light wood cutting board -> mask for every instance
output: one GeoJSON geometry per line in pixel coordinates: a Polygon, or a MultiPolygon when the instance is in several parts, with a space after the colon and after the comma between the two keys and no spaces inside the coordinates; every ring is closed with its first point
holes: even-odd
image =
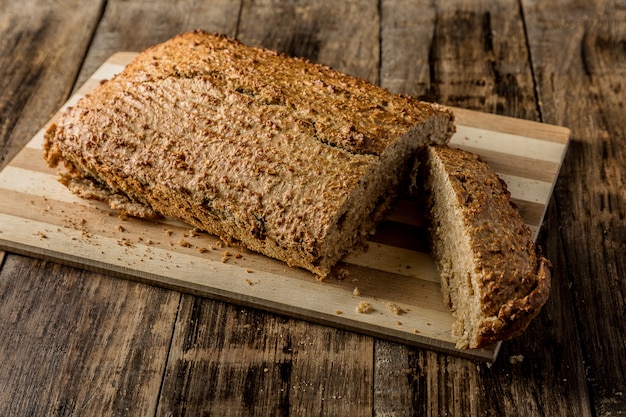
{"type": "MultiPolygon", "coordinates": [[[[492,361],[497,355],[499,344],[486,349],[456,350],[451,335],[452,314],[442,301],[439,278],[427,249],[427,238],[417,204],[403,200],[383,223],[369,244],[369,251],[349,255],[338,267],[343,276],[319,282],[310,273],[237,247],[223,247],[215,237],[193,231],[190,226],[174,220],[150,221],[121,217],[105,205],[77,198],[57,181],[57,172],[48,168],[41,156],[44,127],[0,173],[0,248],[87,269],[266,310],[327,325],[471,358],[492,361]],[[356,308],[364,300],[374,309],[369,313],[358,313],[356,308]]],[[[480,154],[508,184],[512,196],[535,238],[541,224],[567,147],[569,131],[561,127],[453,108],[457,119],[457,132],[452,140],[452,145],[480,154]]],[[[64,106],[71,105],[105,79],[119,72],[137,54],[119,53],[112,56],[64,106]]]]}

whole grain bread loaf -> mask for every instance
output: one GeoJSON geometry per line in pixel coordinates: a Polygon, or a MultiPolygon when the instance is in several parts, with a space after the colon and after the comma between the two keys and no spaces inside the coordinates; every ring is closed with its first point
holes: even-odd
{"type": "Polygon", "coordinates": [[[426,181],[430,189],[433,254],[440,272],[445,302],[452,308],[455,319],[453,333],[457,339],[457,348],[479,348],[520,335],[546,302],[550,289],[550,262],[540,254],[531,237],[531,232],[512,203],[506,185],[477,155],[457,149],[441,146],[429,146],[426,151],[426,181]]]}
{"type": "Polygon", "coordinates": [[[429,143],[446,144],[454,130],[453,113],[445,108],[391,93],[368,82],[298,58],[293,58],[268,50],[249,47],[227,37],[196,31],[184,34],[144,51],[119,74],[68,109],[45,133],[44,156],[51,168],[63,161],[67,169],[63,181],[75,194],[101,200],[133,216],[148,217],[161,215],[175,217],[229,241],[236,241],[253,250],[326,277],[335,263],[374,228],[396,194],[399,182],[407,175],[409,161],[418,149],[429,143]]]}

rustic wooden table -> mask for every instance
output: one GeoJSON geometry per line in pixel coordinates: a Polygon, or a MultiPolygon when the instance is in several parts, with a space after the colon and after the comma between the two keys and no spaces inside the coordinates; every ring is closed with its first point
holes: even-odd
{"type": "Polygon", "coordinates": [[[0,168],[6,165],[73,92],[115,51],[138,51],[181,32],[197,28],[229,34],[251,45],[259,45],[321,62],[399,92],[450,105],[570,127],[572,139],[538,240],[554,266],[553,292],[547,305],[523,336],[503,344],[497,360],[491,365],[135,282],[11,253],[0,253],[0,416],[292,415],[431,415],[610,416],[626,414],[626,108],[626,4],[620,0],[499,1],[388,0],[310,1],[224,0],[171,2],[159,1],[0,0],[0,168]]]}

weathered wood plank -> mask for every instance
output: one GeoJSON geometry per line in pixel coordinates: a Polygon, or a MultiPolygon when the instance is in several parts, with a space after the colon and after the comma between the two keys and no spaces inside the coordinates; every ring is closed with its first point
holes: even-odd
{"type": "Polygon", "coordinates": [[[0,88],[0,167],[4,166],[50,117],[67,98],[100,15],[103,1],[96,1],[86,3],[75,0],[66,0],[52,3],[33,0],[18,1],[20,2],[0,0],[0,88]]]}
{"type": "Polygon", "coordinates": [[[432,2],[422,1],[417,5],[412,1],[410,6],[406,0],[382,1],[383,22],[382,27],[382,85],[394,91],[410,94],[429,101],[437,100],[448,105],[534,120],[538,118],[534,99],[533,82],[525,44],[524,30],[517,3],[510,1],[501,1],[492,3],[459,1],[449,2],[432,2]]]}
{"type": "Polygon", "coordinates": [[[259,46],[280,51],[292,56],[304,57],[314,62],[318,62],[355,76],[362,77],[377,85],[379,78],[379,15],[377,1],[368,0],[328,1],[278,1],[270,0],[254,1],[244,0],[241,16],[241,21],[237,31],[237,38],[250,46],[259,46]]]}
{"type": "Polygon", "coordinates": [[[371,399],[373,339],[299,321],[195,297],[184,297],[177,322],[163,387],[162,399],[157,415],[226,415],[230,416],[303,415],[360,416],[371,415],[371,399]]]}
{"type": "MultiPolygon", "coordinates": [[[[521,338],[504,343],[497,361],[491,366],[380,341],[376,342],[374,409],[379,415],[591,415],[585,383],[581,379],[583,368],[569,300],[569,290],[557,272],[552,297],[538,318],[521,338]]],[[[395,90],[448,104],[536,120],[539,116],[520,9],[517,1],[479,2],[462,1],[446,2],[424,2],[410,10],[403,2],[386,0],[382,4],[383,61],[381,84],[395,90]],[[413,63],[428,64],[427,70],[408,69],[413,63]]],[[[557,271],[563,264],[559,243],[558,223],[554,223],[553,205],[550,226],[541,234],[540,243],[549,244],[549,256],[553,257],[557,271]]]]}
{"type": "Polygon", "coordinates": [[[543,117],[546,122],[565,125],[571,128],[572,141],[555,194],[558,210],[558,222],[563,242],[566,271],[561,276],[570,284],[576,314],[573,318],[579,330],[587,372],[587,377],[596,413],[600,416],[618,415],[626,410],[626,317],[624,305],[626,297],[626,179],[624,168],[626,164],[626,128],[624,124],[624,90],[626,84],[626,11],[623,2],[587,1],[558,1],[552,2],[522,1],[543,117]]]}
{"type": "Polygon", "coordinates": [[[132,0],[130,1],[108,1],[106,9],[95,36],[75,87],[80,87],[94,72],[97,68],[113,54],[122,51],[132,51],[139,52],[153,45],[164,41],[180,33],[196,29],[200,29],[210,32],[217,32],[235,36],[241,0],[225,0],[170,2],[158,2],[142,0],[132,0]]]}
{"type": "Polygon", "coordinates": [[[89,416],[118,415],[137,416],[154,415],[181,294],[124,280],[108,278],[55,264],[25,258],[8,254],[0,274],[0,363],[0,415],[74,415],[89,416]]]}

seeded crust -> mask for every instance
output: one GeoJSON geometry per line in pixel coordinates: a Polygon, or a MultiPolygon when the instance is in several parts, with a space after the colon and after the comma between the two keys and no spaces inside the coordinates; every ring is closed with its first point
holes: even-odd
{"type": "Polygon", "coordinates": [[[408,170],[408,162],[418,149],[429,143],[446,144],[454,131],[453,114],[448,109],[389,92],[362,80],[301,59],[290,58],[272,51],[248,47],[231,38],[195,31],[178,36],[143,52],[117,76],[103,84],[64,113],[45,133],[44,157],[51,168],[63,161],[66,168],[63,181],[76,194],[105,201],[130,215],[142,217],[171,216],[230,241],[237,241],[250,249],[309,270],[322,277],[328,275],[333,264],[367,236],[387,210],[408,170]]]}
{"type": "Polygon", "coordinates": [[[530,231],[517,210],[511,203],[506,184],[476,155],[461,150],[439,146],[428,146],[427,159],[428,185],[430,189],[432,225],[433,251],[442,279],[442,289],[445,301],[452,309],[456,320],[453,326],[458,348],[479,348],[517,336],[525,330],[528,324],[538,313],[548,298],[550,287],[551,266],[548,260],[542,257],[532,240],[530,231]]]}

